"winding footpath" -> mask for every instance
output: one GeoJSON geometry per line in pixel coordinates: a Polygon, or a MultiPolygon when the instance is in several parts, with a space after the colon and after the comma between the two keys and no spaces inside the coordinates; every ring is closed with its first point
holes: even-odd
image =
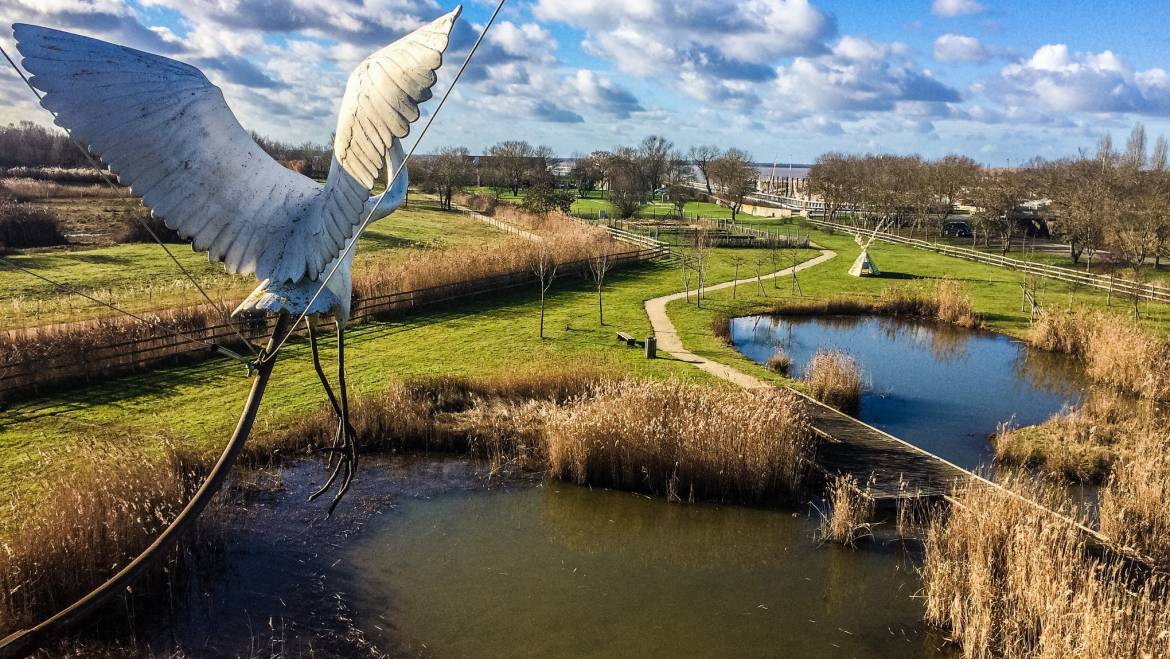
{"type": "MultiPolygon", "coordinates": [[[[746,389],[768,388],[772,385],[756,377],[743,372],[725,364],[696,355],[686,350],[673,324],[666,313],[666,308],[669,303],[687,296],[687,291],[676,293],[651,299],[645,302],[645,308],[651,322],[658,349],[681,361],[687,362],[702,370],[746,389]]],[[[791,267],[762,276],[761,279],[770,279],[789,275],[819,265],[837,256],[836,252],[822,248],[818,257],[791,267]]],[[[747,285],[756,282],[756,277],[704,287],[706,292],[728,288],[734,285],[747,285]]]]}

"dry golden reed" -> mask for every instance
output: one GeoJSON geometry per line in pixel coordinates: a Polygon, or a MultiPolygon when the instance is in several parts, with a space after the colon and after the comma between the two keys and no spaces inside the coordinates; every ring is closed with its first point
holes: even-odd
{"type": "Polygon", "coordinates": [[[859,410],[862,390],[862,377],[860,368],[855,360],[850,356],[837,351],[819,350],[810,361],[804,373],[804,382],[810,395],[824,403],[847,413],[855,413],[859,410]]]}
{"type": "Polygon", "coordinates": [[[1149,558],[1162,569],[1170,569],[1170,464],[1170,434],[1163,428],[1162,431],[1146,430],[1133,440],[1133,450],[1114,467],[1105,488],[1101,491],[1099,511],[1100,530],[1114,542],[1149,558]]]}
{"type": "Polygon", "coordinates": [[[786,353],[782,347],[777,347],[765,363],[765,367],[774,372],[780,375],[786,376],[790,375],[793,365],[793,361],[790,356],[786,353]]]}
{"type": "Polygon", "coordinates": [[[1129,404],[1118,395],[1101,391],[1090,396],[1082,406],[1064,409],[1038,425],[1015,428],[1002,423],[992,440],[998,462],[1037,469],[1046,475],[1076,481],[1103,482],[1121,452],[1129,450],[1128,439],[1142,423],[1134,405],[1129,404]]]}
{"type": "Polygon", "coordinates": [[[770,309],[769,313],[793,315],[877,315],[926,319],[971,328],[983,327],[983,321],[975,311],[972,299],[966,287],[960,282],[943,278],[929,285],[890,286],[884,289],[877,298],[852,295],[834,295],[820,299],[804,299],[785,302],[770,309]]]}
{"type": "Polygon", "coordinates": [[[1170,341],[1160,336],[1141,321],[1127,315],[1095,310],[1049,310],[1042,314],[1029,333],[1029,342],[1036,347],[1074,355],[1083,361],[1088,375],[1094,380],[1130,394],[1156,400],[1170,400],[1170,370],[1164,366],[1170,362],[1170,341]]]}
{"type": "MultiPolygon", "coordinates": [[[[947,515],[936,515],[927,533],[923,574],[927,622],[947,630],[965,657],[1164,657],[1170,650],[1170,602],[1163,596],[1168,585],[1161,576],[1138,579],[1121,561],[1103,562],[1092,555],[1083,537],[1073,526],[1007,493],[984,486],[974,485],[956,492],[956,502],[947,515]]],[[[1009,484],[1027,496],[1063,508],[1057,501],[1067,496],[1056,490],[1021,480],[1009,484]]]]}
{"type": "Polygon", "coordinates": [[[571,482],[646,491],[676,500],[694,498],[752,500],[797,492],[813,454],[814,441],[804,404],[792,393],[781,391],[749,392],[732,388],[702,386],[679,381],[604,383],[585,398],[558,409],[547,426],[548,457],[551,474],[571,482]]]}
{"type": "Polygon", "coordinates": [[[131,196],[128,188],[112,188],[108,185],[103,183],[81,184],[66,184],[52,181],[29,178],[0,178],[0,196],[7,194],[22,201],[73,198],[86,199],[102,197],[107,198],[131,196]]]}
{"type": "MultiPolygon", "coordinates": [[[[122,437],[101,440],[80,443],[69,452],[67,470],[47,464],[37,466],[50,475],[43,480],[35,507],[17,499],[5,502],[4,519],[12,521],[0,534],[0,635],[61,609],[108,577],[154,540],[156,536],[177,514],[206,475],[207,462],[164,442],[162,449],[147,452],[122,437]]],[[[217,522],[214,509],[199,522],[204,533],[217,522]]],[[[173,575],[173,557],[165,567],[173,575]]]]}
{"type": "Polygon", "coordinates": [[[872,522],[874,511],[874,500],[853,475],[847,474],[832,477],[829,481],[826,498],[829,510],[827,514],[822,512],[818,535],[822,541],[832,542],[852,547],[865,537],[872,537],[872,522]]]}

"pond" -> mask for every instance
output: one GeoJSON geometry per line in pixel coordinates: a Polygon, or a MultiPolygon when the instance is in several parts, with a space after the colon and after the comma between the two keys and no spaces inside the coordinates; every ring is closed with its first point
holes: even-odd
{"type": "Polygon", "coordinates": [[[798,378],[813,355],[820,349],[835,349],[852,355],[863,371],[865,383],[859,414],[861,420],[968,469],[990,464],[994,455],[988,439],[1002,421],[1022,425],[1039,423],[1067,405],[1080,403],[1086,395],[1083,374],[1078,364],[1067,357],[1039,351],[1007,336],[934,323],[887,318],[838,316],[806,317],[753,316],[734,319],[731,324],[731,341],[741,353],[762,365],[780,347],[793,359],[793,374],[798,378]]]}
{"type": "Polygon", "coordinates": [[[698,504],[673,504],[631,493],[596,490],[525,476],[490,481],[473,462],[461,459],[375,458],[368,460],[345,511],[333,520],[321,520],[319,507],[303,503],[321,466],[307,463],[283,471],[279,490],[254,502],[230,523],[228,547],[216,570],[188,589],[187,604],[150,623],[139,621],[139,632],[161,649],[175,642],[197,657],[268,654],[342,656],[390,654],[397,656],[798,656],[953,657],[952,648],[922,623],[921,583],[911,554],[890,537],[856,550],[815,542],[816,514],[809,509],[771,510],[698,504]]]}

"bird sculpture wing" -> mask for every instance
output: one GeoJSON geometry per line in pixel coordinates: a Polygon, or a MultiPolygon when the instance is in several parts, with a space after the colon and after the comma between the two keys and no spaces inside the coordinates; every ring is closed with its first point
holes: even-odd
{"type": "Polygon", "coordinates": [[[371,56],[350,77],[338,130],[337,149],[325,187],[282,166],[265,153],[241,126],[220,92],[198,69],[175,60],[65,32],[23,24],[13,25],[18,47],[34,87],[43,92],[42,104],[55,115],[57,123],[86,144],[171,228],[234,273],[277,281],[316,280],[328,263],[335,259],[362,222],[365,202],[393,138],[406,136],[406,124],[418,117],[418,104],[428,98],[456,10],[371,56]],[[375,98],[396,100],[379,105],[375,98]]]}

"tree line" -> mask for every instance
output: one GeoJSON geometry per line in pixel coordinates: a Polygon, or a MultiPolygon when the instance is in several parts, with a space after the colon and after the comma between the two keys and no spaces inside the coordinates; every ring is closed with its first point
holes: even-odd
{"type": "Polygon", "coordinates": [[[575,195],[583,198],[602,189],[618,217],[629,218],[654,198],[671,203],[680,217],[687,202],[697,199],[703,190],[695,175],[697,170],[709,194],[716,194],[728,204],[734,216],[742,207],[747,195],[754,191],[757,173],[747,153],[737,149],[722,150],[714,146],[697,146],[684,153],[663,136],[650,135],[637,144],[572,156],[572,166],[558,175],[554,170],[559,161],[548,146],[535,146],[523,140],[505,140],[494,145],[476,159],[464,147],[449,147],[418,159],[412,170],[412,179],[425,191],[435,193],[445,207],[449,207],[453,193],[467,186],[478,185],[488,188],[497,200],[509,191],[514,197],[524,192],[522,204],[537,213],[558,208],[567,213],[575,195]]]}
{"type": "Polygon", "coordinates": [[[1014,239],[1024,235],[1049,237],[1068,244],[1070,262],[1077,264],[1084,259],[1088,267],[1095,253],[1108,249],[1113,261],[1128,267],[1137,277],[1148,263],[1156,266],[1170,255],[1170,177],[1166,139],[1159,137],[1150,151],[1144,126],[1139,123],[1133,128],[1123,150],[1114,147],[1110,134],[1104,135],[1094,153],[1082,151],[1076,156],[1052,160],[1035,158],[1016,168],[985,168],[968,157],[953,155],[930,161],[921,156],[823,154],[810,169],[808,191],[824,203],[824,215],[831,221],[844,216],[872,226],[881,225],[908,228],[912,237],[917,230],[946,233],[949,222],[961,221],[969,228],[971,241],[997,245],[1006,254],[1014,239]],[[955,207],[964,204],[972,208],[968,215],[955,215],[955,207]]]}

